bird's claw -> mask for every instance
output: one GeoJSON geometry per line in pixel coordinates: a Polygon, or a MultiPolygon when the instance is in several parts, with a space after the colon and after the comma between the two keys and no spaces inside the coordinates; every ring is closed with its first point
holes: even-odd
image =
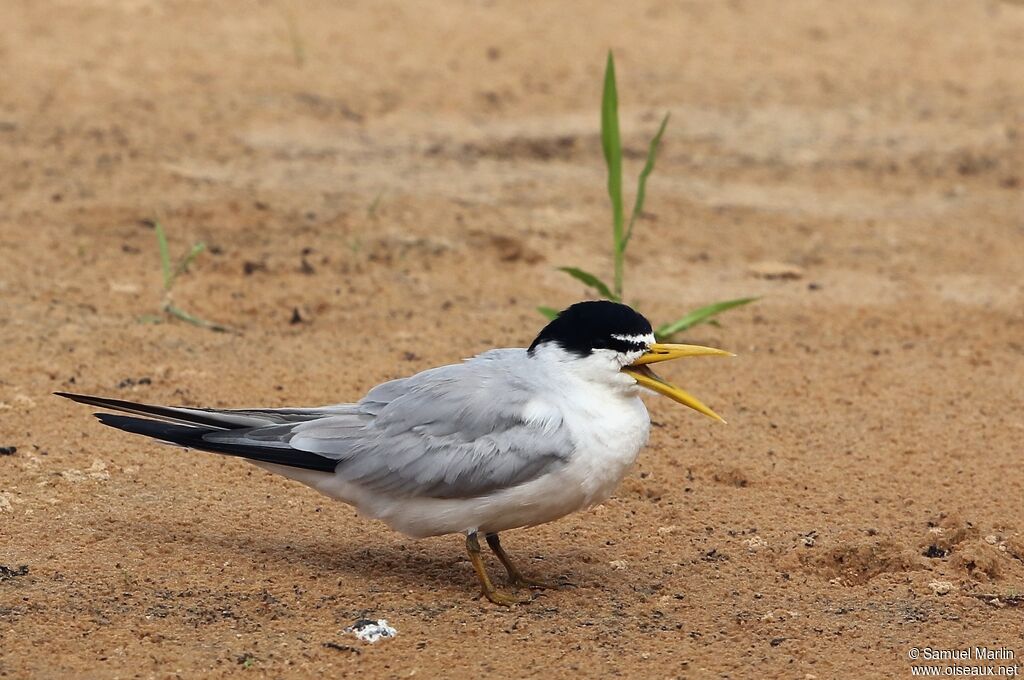
{"type": "Polygon", "coordinates": [[[482,590],[480,594],[491,602],[500,606],[510,607],[517,604],[524,604],[533,600],[528,596],[523,598],[499,589],[494,589],[490,590],[482,590]]]}

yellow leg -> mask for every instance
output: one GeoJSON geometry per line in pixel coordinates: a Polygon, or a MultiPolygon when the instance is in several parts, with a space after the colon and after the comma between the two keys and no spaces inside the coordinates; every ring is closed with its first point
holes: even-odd
{"type": "Polygon", "coordinates": [[[526,587],[540,589],[556,589],[558,585],[528,578],[523,575],[514,564],[502,547],[497,533],[491,533],[486,535],[486,540],[488,545],[498,558],[507,571],[510,584],[514,587],[526,587]]]}
{"type": "Polygon", "coordinates": [[[495,588],[488,575],[482,559],[480,546],[476,531],[467,535],[466,546],[470,559],[481,585],[483,595],[493,603],[504,606],[511,606],[524,601],[508,593],[495,588]]]}

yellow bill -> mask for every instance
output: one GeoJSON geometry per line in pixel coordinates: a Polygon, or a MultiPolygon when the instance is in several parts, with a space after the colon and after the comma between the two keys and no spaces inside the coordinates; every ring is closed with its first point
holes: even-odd
{"type": "Polygon", "coordinates": [[[638,384],[652,390],[714,419],[725,422],[720,416],[698,399],[684,390],[667,382],[659,377],[649,368],[648,364],[691,356],[734,356],[732,353],[718,349],[695,345],[654,343],[649,350],[632,364],[621,369],[636,380],[638,384]]]}

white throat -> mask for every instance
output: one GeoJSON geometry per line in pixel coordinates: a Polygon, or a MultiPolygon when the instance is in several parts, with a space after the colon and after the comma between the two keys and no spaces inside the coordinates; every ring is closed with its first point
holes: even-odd
{"type": "Polygon", "coordinates": [[[636,381],[621,370],[642,355],[642,351],[623,353],[608,349],[595,349],[588,355],[583,357],[565,350],[554,342],[545,342],[535,347],[532,354],[532,360],[540,363],[548,374],[557,380],[566,380],[576,383],[582,382],[592,389],[605,389],[628,396],[635,396],[638,392],[636,381]]]}

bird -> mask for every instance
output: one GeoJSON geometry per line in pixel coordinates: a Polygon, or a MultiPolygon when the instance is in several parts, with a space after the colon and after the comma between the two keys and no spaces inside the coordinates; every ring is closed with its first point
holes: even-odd
{"type": "Polygon", "coordinates": [[[499,533],[549,522],[606,501],[629,471],[649,438],[650,417],[640,395],[649,390],[722,422],[722,418],[700,400],[652,372],[650,364],[692,356],[733,356],[730,352],[709,347],[658,342],[648,319],[625,304],[593,299],[570,305],[543,327],[528,348],[493,348],[468,359],[376,385],[357,402],[306,408],[266,408],[220,409],[160,406],[67,392],[54,394],[104,410],[95,414],[101,424],[178,446],[237,457],[307,485],[414,539],[461,533],[483,596],[502,607],[525,602],[520,590],[557,587],[523,575],[501,545],[499,533]],[[481,535],[506,570],[511,591],[497,587],[485,568],[480,543],[481,535]]]}

